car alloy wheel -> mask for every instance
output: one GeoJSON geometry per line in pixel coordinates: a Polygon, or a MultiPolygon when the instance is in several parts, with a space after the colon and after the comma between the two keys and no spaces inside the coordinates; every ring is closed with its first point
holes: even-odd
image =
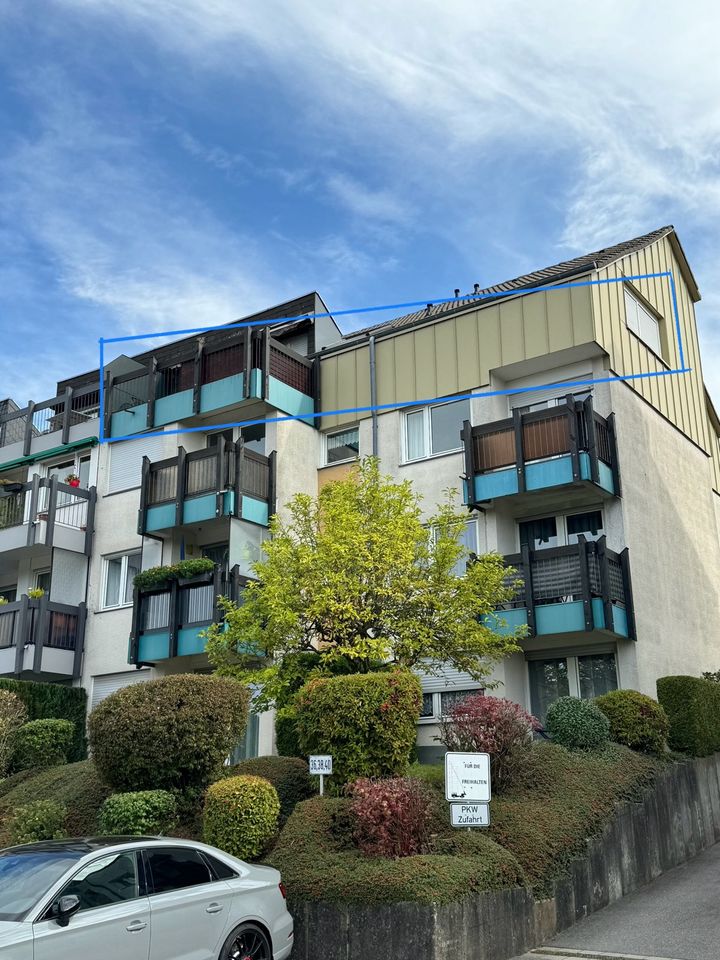
{"type": "Polygon", "coordinates": [[[272,960],[272,952],[266,935],[258,928],[246,923],[233,932],[228,940],[221,956],[221,960],[272,960]]]}

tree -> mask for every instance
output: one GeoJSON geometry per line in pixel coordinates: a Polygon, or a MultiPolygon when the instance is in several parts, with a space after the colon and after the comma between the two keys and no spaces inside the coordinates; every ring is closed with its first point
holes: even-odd
{"type": "Polygon", "coordinates": [[[316,499],[300,493],[289,502],[287,522],[275,515],[270,524],[272,537],[264,546],[266,557],[253,566],[257,580],[249,584],[239,605],[221,597],[225,621],[207,629],[207,654],[220,673],[248,680],[262,689],[256,707],[265,708],[283,694],[289,673],[280,666],[284,659],[303,652],[318,653],[316,675],[350,666],[356,673],[376,669],[378,662],[437,673],[447,664],[478,679],[488,676],[496,662],[517,649],[517,635],[500,635],[484,619],[514,595],[517,587],[497,553],[474,558],[463,577],[453,571],[466,549],[457,539],[466,515],[452,507],[455,491],[447,491],[447,498],[428,522],[423,520],[419,496],[408,481],[398,482],[381,474],[377,459],[367,458],[346,478],[325,485],[316,499]]]}

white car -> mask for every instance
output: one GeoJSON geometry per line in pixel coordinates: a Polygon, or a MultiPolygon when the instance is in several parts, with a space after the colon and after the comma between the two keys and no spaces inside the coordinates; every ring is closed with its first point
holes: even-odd
{"type": "Polygon", "coordinates": [[[293,920],[287,909],[280,873],[272,868],[248,864],[208,845],[169,838],[114,837],[40,842],[0,850],[0,960],[286,960],[293,946],[293,920]]]}

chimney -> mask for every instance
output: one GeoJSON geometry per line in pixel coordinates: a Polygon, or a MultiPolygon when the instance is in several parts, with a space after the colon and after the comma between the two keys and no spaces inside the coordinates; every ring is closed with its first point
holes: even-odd
{"type": "Polygon", "coordinates": [[[454,293],[455,298],[459,298],[460,292],[460,288],[455,288],[454,293]]]}
{"type": "Polygon", "coordinates": [[[474,295],[475,295],[479,294],[480,290],[480,284],[475,282],[473,291],[474,295]]]}

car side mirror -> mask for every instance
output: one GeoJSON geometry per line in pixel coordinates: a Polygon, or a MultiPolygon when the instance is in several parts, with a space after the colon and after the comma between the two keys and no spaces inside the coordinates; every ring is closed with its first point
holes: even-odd
{"type": "Polygon", "coordinates": [[[56,921],[59,926],[65,927],[69,924],[70,918],[80,909],[80,901],[78,897],[74,895],[68,895],[60,898],[56,906],[56,921]]]}

